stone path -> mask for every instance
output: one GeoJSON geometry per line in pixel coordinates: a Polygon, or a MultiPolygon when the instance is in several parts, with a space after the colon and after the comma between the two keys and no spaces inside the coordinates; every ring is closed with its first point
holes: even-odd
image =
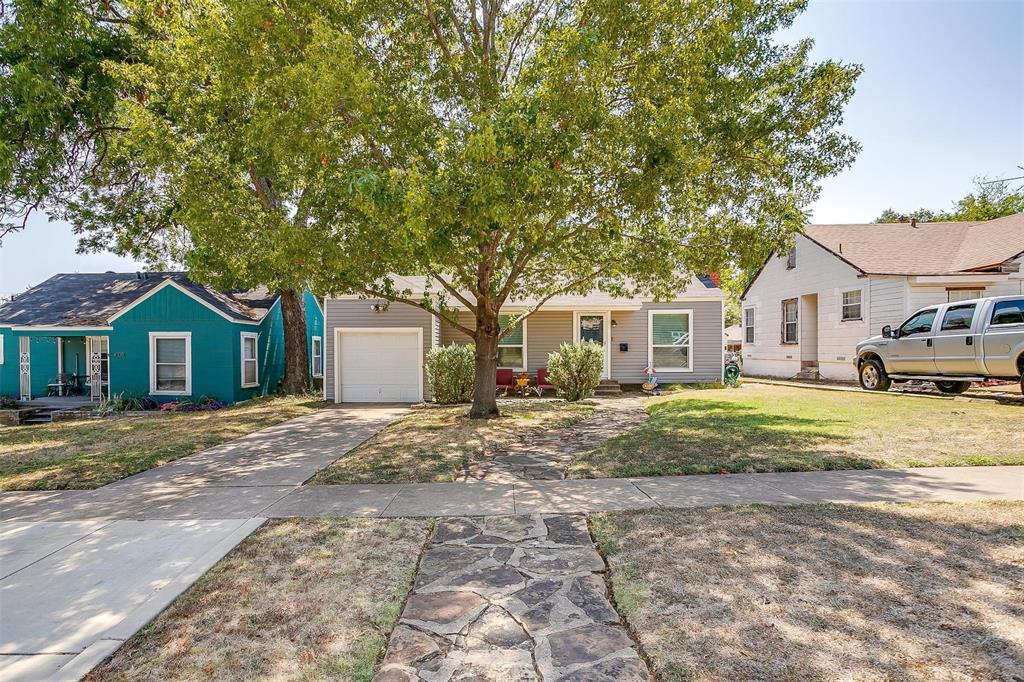
{"type": "Polygon", "coordinates": [[[597,401],[597,408],[589,418],[568,426],[530,434],[514,445],[496,452],[485,460],[471,465],[468,476],[472,480],[504,483],[526,480],[560,480],[565,478],[565,470],[573,459],[595,448],[608,439],[633,430],[649,417],[641,398],[616,398],[597,401]]]}
{"type": "Polygon", "coordinates": [[[413,590],[391,639],[376,682],[444,682],[462,680],[505,682],[603,682],[630,682],[650,679],[646,667],[608,598],[603,559],[594,546],[584,517],[580,515],[526,515],[479,518],[462,517],[438,520],[432,541],[421,561],[413,590]]]}

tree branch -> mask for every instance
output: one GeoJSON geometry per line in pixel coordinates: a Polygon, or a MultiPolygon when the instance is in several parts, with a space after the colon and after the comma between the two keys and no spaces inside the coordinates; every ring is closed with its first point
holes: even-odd
{"type": "Polygon", "coordinates": [[[427,17],[436,41],[449,63],[452,63],[452,55],[448,43],[441,32],[434,9],[432,0],[426,0],[426,5],[427,17]]]}
{"type": "Polygon", "coordinates": [[[458,322],[454,319],[447,316],[424,300],[419,301],[405,297],[388,294],[385,292],[373,289],[363,287],[358,290],[370,296],[387,300],[391,302],[401,303],[422,309],[441,320],[446,321],[454,327],[471,338],[475,338],[475,330],[470,329],[458,322]]]}
{"type": "MultiPolygon", "coordinates": [[[[524,314],[517,318],[516,325],[527,319],[539,310],[546,303],[552,298],[567,292],[586,282],[595,278],[603,272],[605,268],[599,268],[584,276],[570,282],[563,287],[547,294],[543,297],[529,310],[524,314]]],[[[499,340],[507,334],[511,327],[508,327],[499,334],[499,340]]]]}

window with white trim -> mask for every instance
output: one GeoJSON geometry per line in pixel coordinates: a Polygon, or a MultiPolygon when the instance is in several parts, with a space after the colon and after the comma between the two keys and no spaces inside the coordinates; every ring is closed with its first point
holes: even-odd
{"type": "Polygon", "coordinates": [[[254,387],[259,385],[258,374],[258,334],[250,332],[241,332],[241,386],[244,388],[254,387]]]}
{"type": "Polygon", "coordinates": [[[859,321],[863,319],[862,314],[862,290],[857,289],[848,291],[842,292],[842,310],[841,317],[842,321],[859,321]]]}
{"type": "Polygon", "coordinates": [[[150,332],[150,393],[161,395],[191,395],[191,332],[150,332]]]}
{"type": "Polygon", "coordinates": [[[671,311],[649,311],[649,364],[658,372],[689,371],[691,367],[692,353],[692,313],[688,310],[675,310],[671,311]]]}
{"type": "Polygon", "coordinates": [[[959,289],[953,288],[951,289],[947,289],[947,302],[957,302],[971,300],[984,297],[984,289],[959,289]]]}
{"type": "MultiPolygon", "coordinates": [[[[526,366],[525,357],[526,332],[525,328],[526,322],[525,320],[518,324],[499,340],[497,352],[497,363],[499,368],[509,368],[519,371],[525,371],[526,366]]],[[[512,315],[499,315],[499,326],[502,331],[508,328],[512,315]]]]}
{"type": "Polygon", "coordinates": [[[755,343],[755,330],[754,326],[755,314],[754,308],[747,308],[743,310],[744,320],[744,343],[751,344],[755,343]]]}
{"type": "Polygon", "coordinates": [[[322,337],[313,335],[311,343],[311,375],[318,378],[323,376],[322,337]]]}
{"type": "Polygon", "coordinates": [[[798,344],[798,303],[797,299],[790,299],[782,301],[782,344],[798,344]]]}
{"type": "Polygon", "coordinates": [[[797,262],[797,257],[796,246],[790,248],[787,254],[787,260],[786,269],[795,269],[797,262]]]}

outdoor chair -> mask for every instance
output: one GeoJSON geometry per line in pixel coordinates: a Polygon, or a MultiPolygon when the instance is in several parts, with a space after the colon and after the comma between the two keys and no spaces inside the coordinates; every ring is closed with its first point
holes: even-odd
{"type": "Polygon", "coordinates": [[[513,369],[496,369],[496,390],[503,390],[505,394],[506,394],[515,388],[515,375],[513,369]]]}
{"type": "Polygon", "coordinates": [[[47,396],[58,396],[73,395],[75,383],[75,375],[72,373],[59,373],[53,382],[48,383],[47,388],[47,396]]]}
{"type": "Polygon", "coordinates": [[[536,388],[538,396],[542,396],[545,389],[555,390],[555,386],[551,384],[548,378],[549,374],[549,370],[546,367],[537,369],[536,388]]]}

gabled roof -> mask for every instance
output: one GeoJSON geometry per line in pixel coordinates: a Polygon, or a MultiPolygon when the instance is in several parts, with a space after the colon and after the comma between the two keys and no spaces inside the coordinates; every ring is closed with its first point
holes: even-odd
{"type": "Polygon", "coordinates": [[[950,222],[918,223],[915,227],[909,223],[839,225],[809,225],[805,227],[805,236],[866,274],[922,276],[960,274],[991,269],[1024,253],[1024,213],[982,222],[950,222]]]}
{"type": "Polygon", "coordinates": [[[0,324],[24,326],[89,326],[104,325],[144,296],[150,295],[161,286],[175,286],[227,319],[240,322],[255,322],[261,320],[277,298],[265,289],[256,289],[243,292],[221,292],[194,282],[181,272],[120,273],[64,273],[56,275],[0,306],[0,324]]]}

